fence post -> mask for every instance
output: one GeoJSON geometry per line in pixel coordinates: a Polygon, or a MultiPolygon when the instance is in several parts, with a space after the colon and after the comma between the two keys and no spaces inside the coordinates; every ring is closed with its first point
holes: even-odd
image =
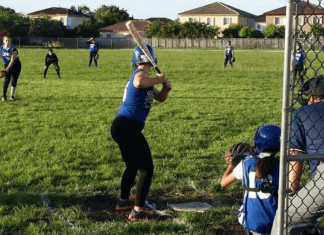
{"type": "Polygon", "coordinates": [[[79,39],[78,37],[77,40],[77,48],[78,50],[79,39]]]}

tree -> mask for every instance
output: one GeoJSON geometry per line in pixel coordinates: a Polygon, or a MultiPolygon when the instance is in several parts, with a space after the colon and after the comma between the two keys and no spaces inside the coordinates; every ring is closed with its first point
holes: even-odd
{"type": "Polygon", "coordinates": [[[324,29],[322,25],[318,23],[314,24],[313,24],[311,28],[310,33],[314,35],[312,36],[315,38],[319,37],[324,36],[324,29]]]}
{"type": "Polygon", "coordinates": [[[252,29],[250,27],[246,26],[244,27],[243,27],[239,30],[238,35],[240,38],[251,38],[252,33],[252,29]]]}
{"type": "Polygon", "coordinates": [[[100,9],[95,10],[94,15],[93,14],[94,19],[98,25],[99,28],[102,27],[111,25],[122,22],[127,20],[132,19],[127,12],[127,10],[123,9],[121,9],[118,7],[114,5],[109,6],[103,5],[99,8],[100,9]]]}
{"type": "Polygon", "coordinates": [[[13,9],[7,8],[0,6],[0,28],[4,31],[8,32],[11,36],[27,36],[29,32],[30,22],[29,23],[29,18],[24,17],[21,13],[16,13],[13,9]]]}
{"type": "Polygon", "coordinates": [[[90,19],[85,19],[78,27],[78,35],[84,37],[95,37],[99,36],[99,32],[97,30],[96,24],[90,19]]]}
{"type": "Polygon", "coordinates": [[[145,26],[145,34],[151,37],[161,38],[165,37],[164,30],[165,32],[165,25],[162,21],[158,20],[155,21],[145,26]]]}
{"type": "Polygon", "coordinates": [[[265,37],[270,38],[284,38],[285,34],[285,28],[284,26],[276,27],[275,25],[271,24],[270,24],[264,29],[264,33],[265,37]]]}
{"type": "Polygon", "coordinates": [[[222,31],[222,33],[224,38],[237,38],[239,37],[238,33],[244,26],[241,24],[232,24],[227,28],[222,31]]]}
{"type": "Polygon", "coordinates": [[[63,24],[61,21],[53,20],[51,20],[49,16],[45,15],[41,17],[33,19],[31,22],[31,27],[30,36],[39,37],[64,37],[67,31],[67,29],[63,24]]]}

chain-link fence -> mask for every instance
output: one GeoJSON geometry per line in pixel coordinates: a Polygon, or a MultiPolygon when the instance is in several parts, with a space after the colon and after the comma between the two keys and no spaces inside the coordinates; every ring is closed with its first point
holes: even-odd
{"type": "Polygon", "coordinates": [[[324,10],[321,4],[321,0],[317,0],[312,2],[306,1],[287,0],[287,18],[284,78],[283,95],[282,139],[281,144],[281,161],[279,199],[279,205],[273,229],[272,234],[323,234],[324,224],[324,165],[322,161],[324,157],[324,76],[324,72],[323,37],[324,33],[323,22],[324,10]],[[293,49],[291,54],[291,45],[293,49]]]}
{"type": "MultiPolygon", "coordinates": [[[[176,39],[154,38],[143,38],[146,43],[151,45],[155,48],[172,49],[210,49],[223,50],[228,40],[231,40],[233,47],[237,50],[247,50],[251,49],[264,50],[271,50],[284,51],[284,38],[264,38],[260,39],[254,38],[233,38],[225,39],[227,38],[217,39],[176,39]]],[[[20,38],[16,37],[12,38],[12,42],[15,46],[22,47],[58,47],[78,49],[81,48],[88,48],[86,42],[87,38],[20,38]]],[[[133,48],[137,45],[133,38],[126,37],[128,38],[98,38],[96,39],[99,44],[100,48],[120,49],[121,48],[133,48]]],[[[322,45],[324,45],[324,39],[320,39],[308,38],[307,42],[304,43],[306,48],[313,46],[318,50],[322,49],[322,45]]]]}

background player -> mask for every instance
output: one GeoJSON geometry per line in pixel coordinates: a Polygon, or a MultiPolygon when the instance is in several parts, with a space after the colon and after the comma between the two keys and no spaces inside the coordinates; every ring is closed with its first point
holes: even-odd
{"type": "Polygon", "coordinates": [[[51,48],[50,50],[49,48],[47,55],[46,53],[45,62],[44,73],[43,77],[45,80],[47,72],[49,66],[53,63],[54,66],[57,73],[58,80],[59,79],[61,79],[60,74],[60,68],[58,64],[58,59],[56,55],[51,48]]]}
{"type": "MultiPolygon", "coordinates": [[[[141,49],[137,46],[133,53],[132,64],[135,70],[130,77],[125,89],[122,103],[116,117],[113,122],[111,128],[111,134],[113,138],[117,143],[120,149],[126,168],[123,174],[121,184],[121,196],[117,203],[116,210],[126,210],[134,207],[129,216],[129,220],[133,221],[137,221],[141,219],[147,219],[154,220],[159,218],[159,215],[147,210],[147,208],[144,209],[145,201],[150,187],[154,169],[150,148],[142,132],[145,122],[153,103],[153,99],[163,102],[168,98],[168,91],[171,87],[171,83],[166,79],[164,74],[159,74],[155,77],[148,77],[152,66],[148,59],[143,53],[141,49]],[[140,172],[136,186],[135,204],[129,200],[129,194],[138,171],[140,172]],[[161,91],[157,90],[153,85],[164,84],[161,91]]],[[[152,46],[147,46],[154,60],[156,60],[152,46]]]]}
{"type": "Polygon", "coordinates": [[[228,61],[230,62],[231,69],[232,68],[233,68],[232,58],[234,58],[234,49],[231,45],[231,41],[228,41],[226,47],[225,45],[224,57],[225,59],[224,63],[224,67],[225,69],[228,61]]]}
{"type": "Polygon", "coordinates": [[[221,187],[227,187],[238,179],[242,180],[242,182],[244,193],[243,204],[238,212],[239,217],[239,221],[245,228],[249,234],[255,234],[270,235],[278,204],[279,169],[279,160],[274,156],[280,149],[280,145],[281,127],[274,125],[264,125],[257,130],[254,139],[254,152],[241,161],[235,168],[232,161],[221,180],[221,187]]]}
{"type": "Polygon", "coordinates": [[[11,44],[11,40],[8,36],[4,36],[6,37],[3,37],[3,45],[0,50],[1,50],[1,57],[4,63],[5,70],[6,72],[5,79],[3,87],[3,92],[2,101],[6,101],[7,99],[7,95],[6,97],[7,90],[11,79],[11,93],[10,100],[15,100],[15,93],[17,85],[17,83],[21,70],[21,63],[18,56],[18,52],[14,45],[11,44]]]}
{"type": "Polygon", "coordinates": [[[293,53],[291,61],[292,65],[291,70],[293,74],[294,77],[296,78],[298,72],[300,86],[303,87],[304,83],[303,75],[304,76],[306,72],[306,55],[304,51],[302,50],[302,46],[298,41],[296,44],[296,52],[293,53]]]}
{"type": "Polygon", "coordinates": [[[94,60],[95,66],[96,68],[97,66],[97,60],[99,53],[99,48],[98,44],[95,40],[95,38],[91,37],[93,38],[90,38],[87,42],[89,45],[90,43],[89,51],[90,49],[90,57],[88,65],[88,67],[90,67],[92,63],[92,59],[94,60]]]}

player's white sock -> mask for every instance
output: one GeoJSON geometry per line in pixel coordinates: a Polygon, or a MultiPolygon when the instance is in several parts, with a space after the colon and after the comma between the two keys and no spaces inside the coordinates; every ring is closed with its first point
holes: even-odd
{"type": "Polygon", "coordinates": [[[15,95],[16,87],[11,86],[11,96],[14,96],[15,95]]]}

